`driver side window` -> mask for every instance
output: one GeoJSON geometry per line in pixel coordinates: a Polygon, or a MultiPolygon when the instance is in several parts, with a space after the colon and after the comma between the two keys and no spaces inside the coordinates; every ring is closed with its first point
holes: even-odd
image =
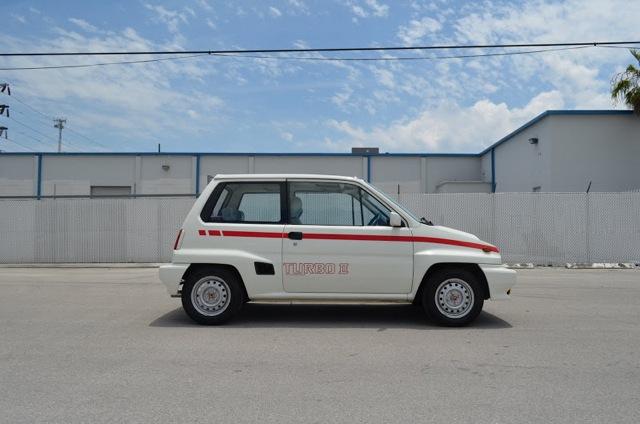
{"type": "Polygon", "coordinates": [[[369,194],[356,185],[351,184],[327,182],[290,182],[289,187],[289,223],[295,225],[357,226],[389,226],[389,209],[369,194]]]}

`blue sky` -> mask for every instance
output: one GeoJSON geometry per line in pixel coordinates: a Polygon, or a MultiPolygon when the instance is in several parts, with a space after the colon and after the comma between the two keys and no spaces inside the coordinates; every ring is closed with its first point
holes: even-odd
{"type": "MultiPolygon", "coordinates": [[[[627,49],[591,48],[507,57],[410,61],[348,62],[222,57],[202,57],[157,63],[60,70],[0,71],[0,82],[9,82],[14,96],[0,98],[11,106],[12,119],[0,118],[0,124],[9,127],[10,141],[0,140],[1,150],[54,150],[56,132],[49,117],[62,116],[67,119],[65,151],[153,151],[160,142],[164,151],[285,152],[348,152],[351,146],[377,146],[388,152],[477,152],[546,109],[613,109],[608,93],[610,77],[632,61],[627,49]]],[[[222,49],[588,41],[640,39],[640,2],[623,0],[505,1],[276,0],[246,1],[187,0],[183,1],[4,1],[0,51],[222,49]]],[[[0,67],[74,64],[127,60],[123,57],[91,58],[0,58],[0,67]]],[[[411,56],[453,55],[457,51],[403,54],[411,56]]],[[[348,57],[378,57],[378,53],[351,53],[348,57]]],[[[335,57],[339,54],[313,54],[312,57],[335,57]]]]}

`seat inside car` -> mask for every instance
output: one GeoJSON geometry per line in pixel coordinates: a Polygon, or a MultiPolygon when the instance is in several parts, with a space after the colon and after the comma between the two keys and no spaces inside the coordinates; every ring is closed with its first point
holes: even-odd
{"type": "Polygon", "coordinates": [[[220,212],[223,221],[228,222],[239,222],[244,220],[244,213],[241,211],[231,207],[224,207],[220,212]]]}
{"type": "Polygon", "coordinates": [[[299,217],[303,214],[302,200],[296,196],[292,198],[291,203],[290,219],[290,223],[296,225],[301,225],[302,223],[299,217]]]}

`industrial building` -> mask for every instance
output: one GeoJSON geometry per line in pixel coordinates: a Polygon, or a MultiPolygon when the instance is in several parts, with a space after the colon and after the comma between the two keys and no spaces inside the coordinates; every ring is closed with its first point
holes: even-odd
{"type": "Polygon", "coordinates": [[[460,154],[456,153],[379,153],[369,150],[356,149],[350,153],[0,153],[0,196],[28,196],[39,197],[62,196],[147,195],[175,194],[196,196],[214,175],[226,173],[312,173],[357,176],[369,181],[389,193],[418,192],[427,193],[496,192],[541,192],[628,191],[640,189],[640,118],[629,111],[607,110],[551,110],[543,113],[479,153],[460,154]]]}

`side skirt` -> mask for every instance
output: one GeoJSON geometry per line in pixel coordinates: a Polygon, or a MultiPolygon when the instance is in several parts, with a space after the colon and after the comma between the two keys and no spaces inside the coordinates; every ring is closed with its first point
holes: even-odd
{"type": "Polygon", "coordinates": [[[390,302],[399,303],[410,303],[409,294],[364,294],[342,293],[299,293],[277,292],[275,293],[268,293],[251,296],[251,301],[307,301],[311,302],[318,301],[345,302],[381,302],[386,303],[390,302]]]}

